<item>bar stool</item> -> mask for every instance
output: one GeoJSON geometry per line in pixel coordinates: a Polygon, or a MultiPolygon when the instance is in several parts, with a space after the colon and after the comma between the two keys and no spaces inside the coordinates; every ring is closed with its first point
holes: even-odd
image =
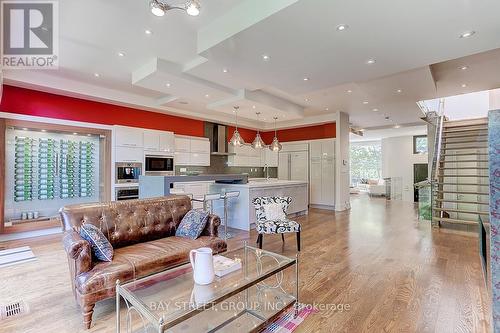
{"type": "Polygon", "coordinates": [[[220,195],[220,199],[224,199],[224,240],[228,240],[227,239],[232,237],[232,235],[227,232],[228,211],[228,207],[229,199],[238,197],[241,193],[238,191],[229,191],[222,194],[220,195]]]}
{"type": "Polygon", "coordinates": [[[206,194],[204,195],[203,204],[203,210],[212,214],[214,214],[214,206],[213,201],[222,199],[220,198],[221,194],[219,193],[214,193],[210,194],[206,194]]]}

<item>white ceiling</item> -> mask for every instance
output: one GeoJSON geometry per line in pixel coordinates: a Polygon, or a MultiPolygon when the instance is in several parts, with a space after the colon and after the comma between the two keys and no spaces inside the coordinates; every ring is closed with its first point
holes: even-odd
{"type": "Polygon", "coordinates": [[[373,1],[351,0],[201,0],[201,15],[192,18],[181,11],[170,11],[163,17],[155,17],[148,11],[148,0],[91,0],[81,1],[61,0],[60,5],[60,69],[56,71],[32,71],[10,70],[5,73],[6,82],[37,89],[133,106],[157,112],[175,113],[190,117],[228,123],[234,122],[232,110],[233,104],[241,105],[240,118],[245,127],[273,128],[273,117],[278,116],[279,127],[289,127],[334,120],[336,111],[347,112],[354,126],[366,128],[416,123],[422,115],[416,101],[466,92],[470,89],[490,89],[500,87],[500,39],[499,2],[495,0],[471,1],[441,0],[403,1],[383,0],[373,1]],[[476,33],[472,38],[458,38],[461,33],[473,29],[476,33]],[[350,27],[341,33],[335,29],[341,23],[350,27]],[[467,89],[461,87],[462,81],[471,79],[467,89]],[[466,62],[470,70],[462,71],[458,68],[466,62]],[[365,61],[376,58],[376,64],[368,65],[365,61]],[[263,54],[270,56],[268,61],[263,61],[263,54]],[[153,31],[149,36],[143,32],[147,29],[153,31]],[[262,113],[257,122],[256,111],[262,113]]]}
{"type": "Polygon", "coordinates": [[[350,133],[350,142],[360,142],[380,140],[385,138],[406,136],[421,135],[427,134],[427,126],[424,126],[412,126],[396,128],[390,128],[369,130],[365,130],[362,136],[350,133]]]}

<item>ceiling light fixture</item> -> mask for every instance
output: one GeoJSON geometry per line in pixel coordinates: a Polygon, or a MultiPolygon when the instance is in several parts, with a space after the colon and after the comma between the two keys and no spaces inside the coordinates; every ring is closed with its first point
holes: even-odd
{"type": "Polygon", "coordinates": [[[282,146],[279,142],[277,136],[277,129],[276,122],[278,118],[279,117],[273,117],[275,125],[275,134],[272,142],[270,146],[269,147],[270,150],[273,151],[278,152],[282,150],[282,146]]]}
{"type": "Polygon", "coordinates": [[[256,109],[256,106],[254,105],[251,106],[253,107],[251,108],[256,109]]]}
{"type": "Polygon", "coordinates": [[[270,59],[269,55],[262,55],[262,59],[265,61],[271,60],[270,59]]]}
{"type": "Polygon", "coordinates": [[[225,73],[229,72],[228,71],[228,69],[224,68],[223,68],[222,72],[225,73]]]}
{"type": "Polygon", "coordinates": [[[367,101],[363,101],[364,106],[365,105],[369,104],[369,102],[367,101]]]}
{"type": "Polygon", "coordinates": [[[380,110],[377,108],[372,109],[373,112],[377,112],[380,110]]]}
{"type": "Polygon", "coordinates": [[[366,64],[371,65],[371,64],[375,64],[376,62],[376,60],[374,59],[368,59],[366,62],[366,64]]]}
{"type": "Polygon", "coordinates": [[[126,55],[122,52],[118,52],[118,56],[120,57],[124,57],[126,55]]]}
{"type": "Polygon", "coordinates": [[[211,96],[209,94],[205,94],[205,97],[208,98],[211,96]]]}
{"type": "Polygon", "coordinates": [[[347,90],[347,93],[352,93],[352,90],[347,90]]]}
{"type": "Polygon", "coordinates": [[[397,92],[398,93],[402,93],[402,89],[398,89],[397,92]]]}
{"type": "Polygon", "coordinates": [[[326,106],[325,111],[329,111],[329,108],[327,107],[326,106]]]}
{"type": "Polygon", "coordinates": [[[462,84],[461,86],[462,88],[466,88],[468,86],[466,84],[462,84]]]}
{"type": "Polygon", "coordinates": [[[467,70],[468,68],[468,66],[463,66],[459,68],[462,70],[467,70]]]}
{"type": "Polygon", "coordinates": [[[166,83],[166,87],[170,87],[172,85],[170,83],[166,83]]]}
{"type": "Polygon", "coordinates": [[[309,102],[310,100],[311,99],[307,98],[306,97],[305,102],[309,102]]]}
{"type": "MultiPolygon", "coordinates": [[[[261,130],[257,129],[257,133],[255,138],[252,143],[252,147],[255,149],[261,149],[265,148],[265,143],[262,139],[260,135],[260,131],[261,130]]],[[[259,121],[260,112],[256,112],[257,117],[257,121],[259,121]]]]}
{"type": "Polygon", "coordinates": [[[238,146],[239,147],[244,145],[246,143],[245,142],[238,131],[238,119],[237,112],[239,108],[239,106],[234,106],[233,109],[234,107],[235,119],[235,129],[232,136],[230,140],[230,144],[234,146],[238,146]]]}
{"type": "Polygon", "coordinates": [[[100,74],[98,73],[94,73],[94,77],[98,78],[99,76],[100,78],[100,74]]]}
{"type": "Polygon", "coordinates": [[[401,127],[400,125],[395,125],[394,128],[397,129],[401,127]]]}
{"type": "Polygon", "coordinates": [[[148,29],[146,29],[145,32],[145,34],[150,35],[152,34],[152,31],[148,29]]]}
{"type": "Polygon", "coordinates": [[[150,9],[152,13],[156,16],[160,17],[165,15],[166,11],[174,9],[184,10],[188,15],[193,16],[198,16],[200,13],[200,4],[198,0],[190,0],[183,4],[177,5],[172,5],[164,2],[164,0],[150,0],[150,9]]]}
{"type": "Polygon", "coordinates": [[[341,24],[337,26],[336,29],[338,31],[343,31],[347,29],[348,29],[349,26],[345,24],[341,24]]]}
{"type": "Polygon", "coordinates": [[[305,77],[304,76],[303,81],[307,81],[310,79],[307,77],[305,77]]]}
{"type": "Polygon", "coordinates": [[[473,36],[476,32],[474,31],[467,31],[463,33],[460,36],[460,38],[468,38],[473,36]]]}

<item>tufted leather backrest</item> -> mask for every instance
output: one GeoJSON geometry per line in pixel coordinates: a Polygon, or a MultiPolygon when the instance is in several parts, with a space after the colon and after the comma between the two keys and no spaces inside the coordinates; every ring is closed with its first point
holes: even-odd
{"type": "Polygon", "coordinates": [[[61,208],[59,212],[63,223],[63,229],[68,230],[72,229],[79,232],[80,226],[85,223],[89,223],[98,227],[108,239],[114,248],[122,247],[142,242],[173,236],[184,215],[191,209],[191,202],[189,197],[181,195],[172,195],[170,196],[157,198],[98,203],[70,205],[61,208]]]}

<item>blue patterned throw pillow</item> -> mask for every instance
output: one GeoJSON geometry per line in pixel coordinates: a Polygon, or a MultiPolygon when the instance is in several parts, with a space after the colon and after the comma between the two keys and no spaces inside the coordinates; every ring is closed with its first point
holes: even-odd
{"type": "Polygon", "coordinates": [[[190,210],[183,218],[176,232],[176,236],[194,239],[198,238],[204,229],[207,222],[209,213],[202,211],[190,210]]]}
{"type": "Polygon", "coordinates": [[[98,260],[103,261],[111,262],[112,260],[114,251],[112,246],[108,240],[104,235],[99,228],[91,224],[83,224],[80,229],[80,235],[83,239],[87,240],[90,244],[94,255],[98,260]]]}

